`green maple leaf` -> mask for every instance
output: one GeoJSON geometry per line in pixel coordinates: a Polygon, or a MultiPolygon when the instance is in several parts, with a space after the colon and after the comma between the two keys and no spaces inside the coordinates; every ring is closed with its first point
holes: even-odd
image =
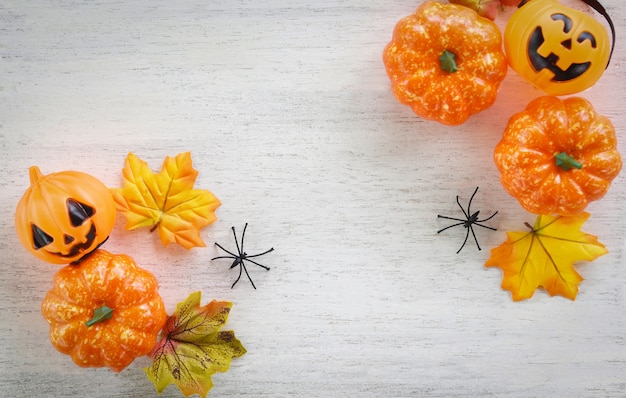
{"type": "Polygon", "coordinates": [[[232,358],[239,357],[245,354],[246,350],[235,336],[233,331],[220,331],[221,327],[226,323],[232,303],[223,301],[212,301],[204,306],[200,306],[201,292],[194,292],[183,302],[178,304],[175,313],[169,317],[162,332],[161,338],[149,356],[154,360],[152,364],[144,369],[148,377],[154,384],[159,394],[170,384],[174,383],[186,397],[195,394],[205,397],[213,385],[211,377],[215,372],[226,372],[230,365],[232,358]]]}

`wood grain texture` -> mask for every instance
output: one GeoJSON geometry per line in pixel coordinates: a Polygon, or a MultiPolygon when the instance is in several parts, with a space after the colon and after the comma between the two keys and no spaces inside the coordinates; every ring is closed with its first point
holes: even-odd
{"type": "MultiPolygon", "coordinates": [[[[157,396],[142,370],[143,358],[118,375],[104,369],[79,369],[51,347],[39,306],[57,268],[38,261],[21,248],[13,230],[14,207],[28,185],[27,167],[37,164],[44,173],[72,169],[90,173],[112,187],[121,185],[121,167],[130,150],[159,170],[164,157],[190,150],[199,175],[196,186],[213,191],[222,201],[217,221],[202,232],[208,247],[189,251],[176,246],[162,247],[158,237],[145,230],[125,232],[121,215],[105,249],[127,254],[158,276],[169,312],[192,291],[202,290],[204,300],[215,298],[234,302],[229,323],[249,352],[233,362],[230,372],[216,375],[210,396],[509,397],[623,397],[626,393],[626,188],[624,172],[616,179],[605,198],[592,204],[584,231],[598,235],[611,253],[576,267],[585,279],[575,302],[538,291],[532,299],[515,304],[501,287],[501,271],[482,267],[490,249],[505,240],[505,233],[535,219],[501,188],[491,155],[509,116],[540,94],[510,70],[495,105],[457,128],[422,120],[394,100],[380,57],[397,20],[415,10],[416,1],[285,1],[28,1],[8,0],[0,4],[0,113],[0,193],[2,197],[0,241],[0,395],[4,397],[136,397],[157,396]],[[230,226],[241,229],[246,221],[248,253],[276,248],[262,260],[272,270],[251,269],[258,291],[243,280],[231,290],[236,274],[225,262],[209,261],[218,253],[212,242],[232,244],[230,226]],[[471,241],[459,255],[455,254],[465,234],[461,229],[435,233],[446,224],[436,214],[455,214],[455,195],[467,200],[476,186],[481,186],[473,204],[484,213],[500,211],[490,222],[499,232],[478,231],[483,250],[479,252],[471,241]]],[[[618,128],[621,154],[626,154],[624,95],[625,32],[618,28],[617,47],[610,67],[595,86],[582,94],[618,128]]],[[[603,1],[618,27],[626,26],[626,12],[618,0],[603,1]]],[[[161,396],[181,396],[171,386],[161,396]]],[[[502,27],[510,9],[497,21],[502,27]]]]}

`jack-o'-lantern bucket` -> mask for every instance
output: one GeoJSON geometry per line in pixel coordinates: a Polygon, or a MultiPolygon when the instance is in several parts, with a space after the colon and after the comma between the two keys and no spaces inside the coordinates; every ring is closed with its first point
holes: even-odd
{"type": "MultiPolygon", "coordinates": [[[[562,5],[557,0],[530,0],[521,4],[509,20],[505,29],[504,42],[507,58],[511,67],[519,74],[539,88],[552,95],[564,95],[576,93],[591,87],[601,77],[609,62],[612,50],[611,38],[603,25],[591,15],[562,5]]],[[[595,1],[584,0],[606,18],[614,35],[613,25],[604,8],[595,1]]]]}
{"type": "Polygon", "coordinates": [[[36,165],[29,169],[31,184],[18,203],[15,216],[15,226],[18,237],[24,247],[33,255],[44,261],[55,264],[66,264],[76,262],[99,247],[107,239],[113,228],[115,222],[116,208],[110,191],[103,183],[94,177],[85,173],[74,171],[66,171],[43,175],[36,165]]]}

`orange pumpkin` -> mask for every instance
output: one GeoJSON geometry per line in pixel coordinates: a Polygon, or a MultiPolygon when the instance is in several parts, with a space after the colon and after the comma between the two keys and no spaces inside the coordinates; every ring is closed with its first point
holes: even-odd
{"type": "Polygon", "coordinates": [[[103,250],[97,250],[78,265],[66,265],[55,274],[53,288],[46,294],[41,308],[42,314],[50,326],[50,339],[54,347],[62,353],[70,355],[74,362],[81,367],[108,367],[114,371],[119,372],[127,366],[137,357],[148,354],[156,344],[157,335],[166,322],[167,316],[163,301],[158,292],[158,283],[156,278],[149,272],[138,267],[130,256],[123,255],[114,255],[103,250]]]}
{"type": "Polygon", "coordinates": [[[409,106],[419,116],[448,125],[457,125],[465,122],[469,117],[490,107],[495,101],[499,87],[507,72],[508,66],[502,47],[501,32],[495,23],[478,15],[475,11],[460,5],[426,1],[412,14],[399,21],[394,30],[392,39],[384,49],[383,62],[391,82],[392,90],[398,101],[409,106]]]}
{"type": "Polygon", "coordinates": [[[105,242],[113,228],[115,220],[115,205],[110,191],[104,184],[94,177],[84,173],[75,171],[64,171],[44,176],[36,165],[29,169],[31,185],[26,191],[16,207],[15,222],[16,232],[23,246],[32,254],[44,261],[56,264],[65,264],[78,261],[105,242]]]}
{"type": "Polygon", "coordinates": [[[583,98],[570,97],[563,100],[553,96],[544,96],[531,101],[525,110],[512,116],[499,143],[495,147],[494,160],[501,174],[501,181],[505,189],[529,212],[540,214],[571,216],[582,212],[590,202],[601,198],[608,190],[611,182],[620,172],[622,165],[621,157],[617,149],[617,141],[614,127],[609,119],[596,113],[591,104],[583,98]]]}
{"type": "Polygon", "coordinates": [[[562,5],[555,0],[530,0],[519,8],[510,18],[505,29],[504,38],[505,49],[509,63],[515,71],[539,88],[552,95],[565,95],[579,92],[593,85],[602,75],[609,61],[611,50],[611,41],[607,31],[602,24],[589,15],[562,5]]]}

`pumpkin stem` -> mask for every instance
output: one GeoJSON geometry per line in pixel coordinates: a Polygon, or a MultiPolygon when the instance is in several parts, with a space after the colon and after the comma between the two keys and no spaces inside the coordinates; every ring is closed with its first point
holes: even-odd
{"type": "Polygon", "coordinates": [[[556,165],[560,167],[564,170],[567,171],[573,168],[580,169],[582,168],[582,164],[572,157],[565,152],[562,152],[555,155],[556,165]]]}
{"type": "Polygon", "coordinates": [[[456,60],[456,55],[452,52],[446,49],[439,58],[440,64],[441,69],[447,72],[452,73],[456,72],[458,70],[456,60]]]}
{"type": "Polygon", "coordinates": [[[34,185],[43,176],[38,166],[31,166],[29,169],[29,176],[31,185],[34,185]]]}
{"type": "Polygon", "coordinates": [[[85,323],[89,327],[99,322],[102,322],[111,318],[113,313],[113,309],[105,305],[94,310],[93,317],[85,323]]]}

